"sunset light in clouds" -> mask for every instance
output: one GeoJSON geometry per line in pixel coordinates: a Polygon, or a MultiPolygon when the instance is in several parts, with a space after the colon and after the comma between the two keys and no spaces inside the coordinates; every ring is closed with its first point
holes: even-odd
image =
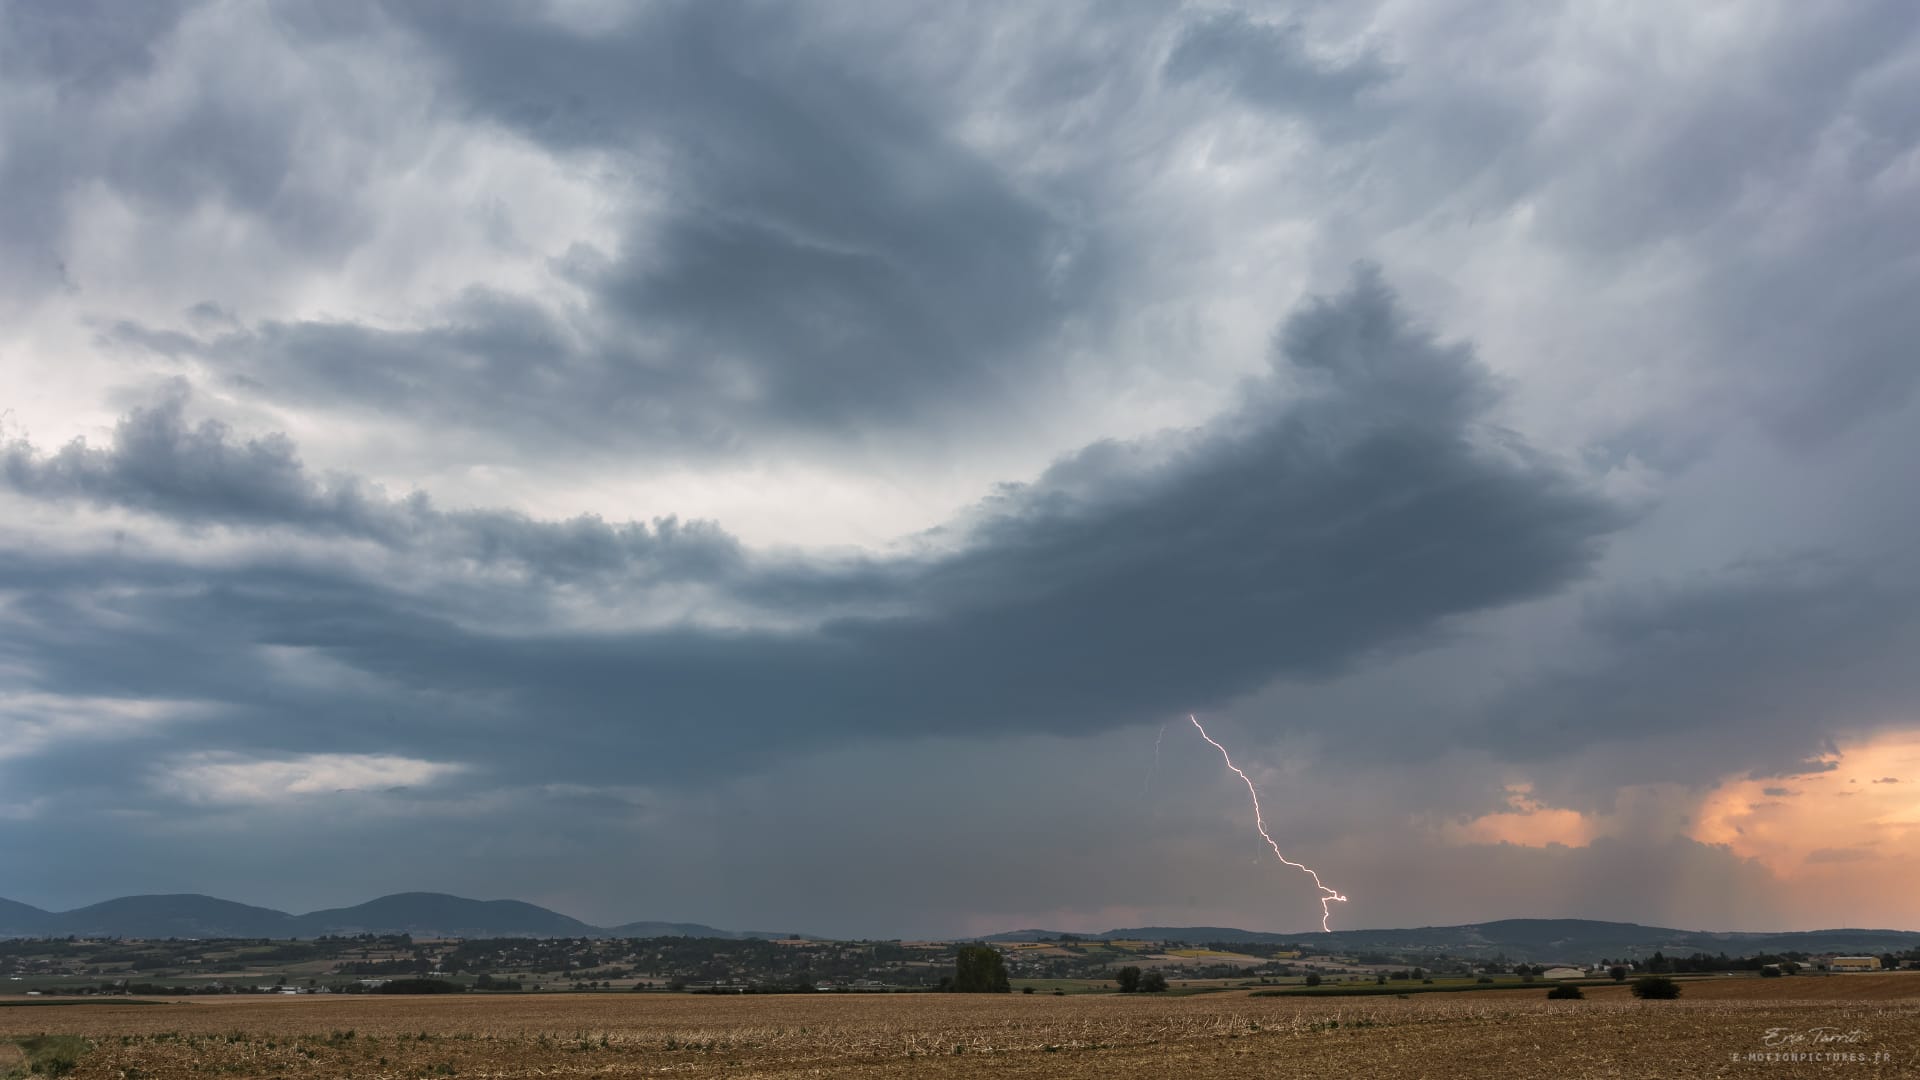
{"type": "Polygon", "coordinates": [[[1909,882],[1920,863],[1920,730],[1885,733],[1857,743],[1844,743],[1820,761],[1829,768],[1795,775],[1728,782],[1713,790],[1702,803],[1693,837],[1703,842],[1725,845],[1737,855],[1757,860],[1781,878],[1829,879],[1891,887],[1890,874],[1909,882]]]}
{"type": "Polygon", "coordinates": [[[1530,848],[1585,848],[1601,838],[1648,837],[1662,832],[1720,848],[1766,872],[1784,909],[1798,920],[1818,920],[1838,904],[1877,924],[1902,925],[1920,891],[1920,730],[1895,730],[1840,744],[1801,772],[1765,778],[1732,777],[1698,790],[1677,784],[1628,786],[1616,792],[1614,807],[1590,813],[1543,804],[1526,781],[1507,784],[1504,809],[1440,825],[1440,836],[1451,845],[1504,844],[1530,848]]]}

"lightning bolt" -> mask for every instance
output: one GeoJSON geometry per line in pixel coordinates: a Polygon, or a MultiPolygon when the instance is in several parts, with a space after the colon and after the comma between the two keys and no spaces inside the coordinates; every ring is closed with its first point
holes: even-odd
{"type": "Polygon", "coordinates": [[[1156,738],[1153,759],[1143,789],[1143,794],[1151,792],[1151,784],[1160,762],[1161,746],[1167,725],[1163,724],[1156,738]]]}
{"type": "Polygon", "coordinates": [[[1207,742],[1220,752],[1227,767],[1246,784],[1254,807],[1256,828],[1281,863],[1302,871],[1311,876],[1316,887],[1321,893],[1320,901],[1323,909],[1322,931],[1330,933],[1330,902],[1346,902],[1348,897],[1324,885],[1316,872],[1308,866],[1288,859],[1266,829],[1256,788],[1251,780],[1232,760],[1226,748],[1210,736],[1194,715],[1190,714],[1189,720],[1207,742]]]}

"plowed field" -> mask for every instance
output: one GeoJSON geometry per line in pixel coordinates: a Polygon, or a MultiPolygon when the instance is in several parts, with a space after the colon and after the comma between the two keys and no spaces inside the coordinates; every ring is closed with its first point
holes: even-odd
{"type": "Polygon", "coordinates": [[[1799,1000],[1783,992],[1789,985],[1812,992],[1848,979],[1735,980],[1766,1000],[1733,1000],[1716,984],[1689,983],[1680,1002],[1638,1002],[1601,987],[1590,1001],[1556,1002],[1520,992],[1326,1000],[1212,995],[1183,998],[1099,996],[822,995],[733,997],[619,995],[211,998],[157,1005],[0,1006],[0,1039],[44,1033],[84,1035],[92,1045],[70,1077],[167,1080],[189,1077],[879,1077],[1104,1077],[1447,1076],[1920,1076],[1920,1000],[1799,1000]],[[1854,1057],[1813,1062],[1753,1055],[1842,1054],[1854,1057]]]}

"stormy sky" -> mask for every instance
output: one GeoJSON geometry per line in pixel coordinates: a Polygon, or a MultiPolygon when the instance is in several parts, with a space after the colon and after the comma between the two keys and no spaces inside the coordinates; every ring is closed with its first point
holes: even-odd
{"type": "Polygon", "coordinates": [[[531,900],[602,924],[645,918],[871,937],[1166,923],[1310,930],[1319,894],[1260,843],[1243,787],[1183,719],[1197,713],[1259,786],[1276,841],[1347,895],[1336,928],[1570,915],[1722,929],[1916,925],[1920,818],[1920,11],[1909,3],[1533,4],[1503,12],[1466,0],[1278,4],[294,3],[7,1],[0,20],[0,896],[57,909],[133,892],[199,891],[303,912],[412,888],[531,900]]]}

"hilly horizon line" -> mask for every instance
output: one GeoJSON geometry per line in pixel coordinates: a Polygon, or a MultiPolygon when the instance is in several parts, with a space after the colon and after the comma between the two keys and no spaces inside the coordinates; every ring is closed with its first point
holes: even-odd
{"type": "MultiPolygon", "coordinates": [[[[473,936],[672,936],[775,939],[791,936],[788,932],[722,929],[698,922],[641,919],[601,926],[516,898],[481,900],[430,891],[407,891],[380,896],[358,904],[315,909],[302,915],[199,893],[130,894],[58,912],[0,897],[0,936],[243,937],[317,937],[329,934],[418,932],[473,936]]],[[[983,934],[949,936],[940,940],[1006,942],[1070,936],[1093,939],[1134,937],[1166,940],[1345,941],[1355,936],[1383,935],[1474,936],[1482,929],[1564,929],[1580,937],[1599,932],[1666,935],[1679,939],[1746,940],[1816,938],[1826,935],[1877,935],[1920,940],[1920,931],[1855,927],[1768,931],[1683,929],[1624,921],[1555,917],[1523,916],[1456,924],[1284,932],[1248,930],[1236,927],[1159,925],[1087,931],[1029,928],[983,934]]]]}
{"type": "Polygon", "coordinates": [[[701,923],[666,920],[632,920],[608,926],[594,925],[537,904],[510,898],[482,900],[431,891],[407,891],[380,896],[358,904],[314,909],[300,914],[199,893],[165,893],[124,895],[58,912],[0,897],[0,935],[31,936],[64,935],[209,937],[213,936],[297,938],[368,932],[443,932],[456,936],[693,936],[778,938],[788,936],[783,932],[725,930],[701,923]],[[138,927],[138,933],[121,929],[113,924],[138,927]]]}

